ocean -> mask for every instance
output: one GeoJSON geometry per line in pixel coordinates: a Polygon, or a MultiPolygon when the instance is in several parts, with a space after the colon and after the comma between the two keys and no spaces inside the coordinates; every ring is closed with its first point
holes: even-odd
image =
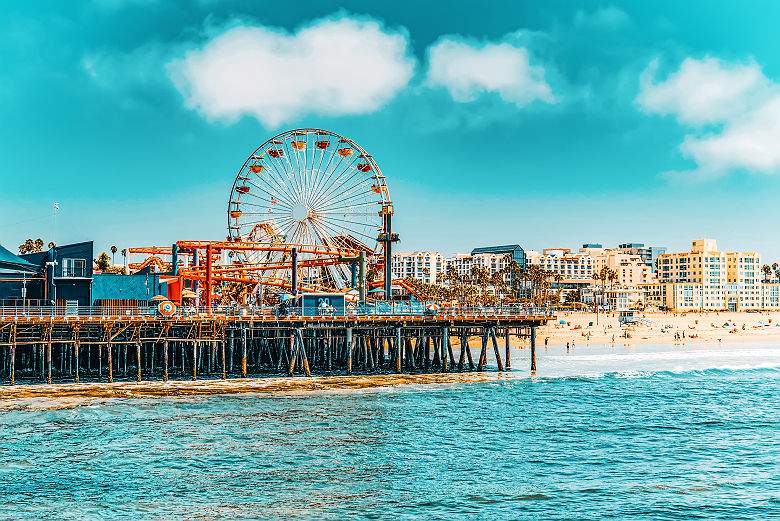
{"type": "Polygon", "coordinates": [[[528,351],[513,350],[513,371],[484,382],[384,386],[377,388],[155,398],[119,398],[58,407],[20,403],[0,409],[0,519],[591,519],[720,519],[765,520],[780,517],[780,344],[577,346],[568,352],[560,346],[538,349],[538,373],[528,374],[528,351]]]}

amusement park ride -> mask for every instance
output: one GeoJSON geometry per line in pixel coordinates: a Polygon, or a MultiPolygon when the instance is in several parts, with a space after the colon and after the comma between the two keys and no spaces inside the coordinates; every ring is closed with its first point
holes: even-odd
{"type": "Polygon", "coordinates": [[[129,248],[129,254],[145,254],[143,261],[128,264],[132,272],[152,265],[168,283],[168,298],[179,303],[189,298],[203,306],[273,302],[288,293],[294,297],[300,292],[346,292],[348,300],[390,299],[392,286],[402,287],[414,295],[414,288],[400,280],[392,280],[390,271],[392,244],[400,239],[392,230],[393,207],[385,177],[371,155],[352,140],[326,130],[306,128],[288,131],[271,138],[254,151],[241,167],[231,189],[227,210],[227,237],[225,241],[178,241],[171,248],[151,247],[129,248]],[[371,284],[374,289],[367,294],[366,274],[370,270],[378,274],[371,284]]]}

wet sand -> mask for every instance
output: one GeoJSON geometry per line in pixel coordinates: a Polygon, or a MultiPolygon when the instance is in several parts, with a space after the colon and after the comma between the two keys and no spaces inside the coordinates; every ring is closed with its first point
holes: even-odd
{"type": "Polygon", "coordinates": [[[259,393],[295,393],[334,390],[354,390],[417,384],[444,384],[488,381],[504,378],[511,378],[510,374],[483,373],[405,374],[306,377],[272,377],[220,380],[180,381],[158,382],[153,381],[105,383],[101,382],[85,383],[32,384],[28,385],[0,386],[0,409],[55,409],[76,407],[98,403],[113,399],[124,398],[181,397],[199,395],[259,393]]]}

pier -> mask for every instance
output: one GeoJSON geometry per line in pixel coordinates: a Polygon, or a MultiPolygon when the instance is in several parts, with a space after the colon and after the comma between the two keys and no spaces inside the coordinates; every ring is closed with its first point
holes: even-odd
{"type": "Polygon", "coordinates": [[[554,317],[543,310],[519,314],[507,314],[488,316],[438,314],[434,315],[305,317],[205,315],[164,318],[144,316],[0,316],[0,377],[9,383],[152,380],[241,378],[264,375],[340,375],[383,373],[430,373],[485,370],[488,351],[494,354],[498,371],[511,369],[510,337],[520,337],[530,340],[530,370],[535,371],[535,329],[554,317]],[[468,340],[479,339],[479,348],[471,349],[468,340]]]}

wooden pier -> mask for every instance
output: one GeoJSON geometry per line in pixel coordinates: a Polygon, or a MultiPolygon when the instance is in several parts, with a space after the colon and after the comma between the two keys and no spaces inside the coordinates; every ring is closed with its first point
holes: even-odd
{"type": "Polygon", "coordinates": [[[0,377],[9,383],[60,382],[135,380],[152,380],[249,377],[255,375],[312,375],[390,373],[428,373],[458,371],[481,371],[486,367],[487,353],[492,350],[499,372],[510,368],[510,336],[530,339],[530,369],[535,372],[535,328],[555,317],[551,316],[437,316],[260,317],[200,316],[165,319],[148,317],[0,317],[0,377]],[[469,349],[469,340],[476,337],[481,341],[479,349],[469,349]]]}

